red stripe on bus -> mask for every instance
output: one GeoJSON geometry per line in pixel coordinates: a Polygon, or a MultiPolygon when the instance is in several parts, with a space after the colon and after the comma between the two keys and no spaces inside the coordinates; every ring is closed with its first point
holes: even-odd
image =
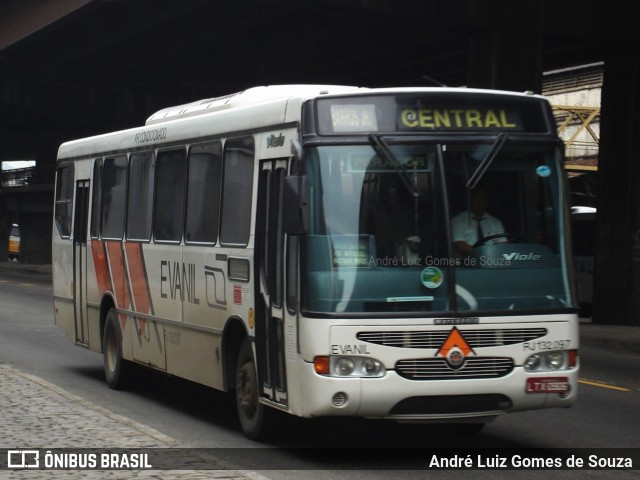
{"type": "MultiPolygon", "coordinates": [[[[128,309],[130,305],[129,294],[127,287],[127,281],[124,263],[124,259],[121,241],[106,241],[106,247],[113,285],[113,291],[115,298],[117,308],[122,309],[128,309]]],[[[119,316],[122,329],[124,331],[127,314],[120,314],[119,316]]]]}
{"type": "MultiPolygon", "coordinates": [[[[127,265],[129,274],[132,300],[137,313],[148,314],[152,313],[148,285],[148,281],[145,268],[141,243],[129,242],[125,244],[127,265]]],[[[140,333],[144,331],[146,323],[144,319],[137,318],[140,333]]]]}
{"type": "Polygon", "coordinates": [[[110,282],[109,273],[107,265],[107,260],[105,254],[104,243],[100,240],[92,240],[91,244],[94,266],[99,291],[101,295],[105,292],[110,290],[110,282]]]}
{"type": "Polygon", "coordinates": [[[142,254],[142,244],[129,242],[125,244],[128,266],[132,289],[132,297],[134,301],[137,313],[149,314],[151,310],[150,307],[150,301],[148,293],[148,288],[146,274],[142,254]]]}

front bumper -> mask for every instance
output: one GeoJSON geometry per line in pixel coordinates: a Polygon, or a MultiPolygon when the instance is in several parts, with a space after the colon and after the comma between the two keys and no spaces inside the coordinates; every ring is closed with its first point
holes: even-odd
{"type": "Polygon", "coordinates": [[[309,379],[301,393],[302,416],[308,417],[321,416],[354,416],[390,419],[402,421],[453,421],[463,419],[486,419],[512,412],[555,407],[571,407],[577,398],[577,368],[555,373],[528,373],[521,367],[517,367],[507,376],[495,379],[424,381],[407,380],[390,369],[382,378],[348,378],[326,377],[316,374],[311,363],[304,363],[305,377],[309,379]],[[550,376],[566,378],[568,390],[561,393],[527,392],[528,378],[545,378],[550,376]]]}

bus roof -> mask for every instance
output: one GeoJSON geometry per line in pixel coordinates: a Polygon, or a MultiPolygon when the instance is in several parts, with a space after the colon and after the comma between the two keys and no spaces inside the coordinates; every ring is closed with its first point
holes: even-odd
{"type": "Polygon", "coordinates": [[[303,85],[277,85],[253,87],[243,91],[213,98],[204,99],[189,103],[165,108],[154,113],[147,120],[145,125],[150,125],[166,121],[246,106],[256,105],[273,101],[294,98],[307,99],[325,95],[336,95],[354,93],[388,93],[399,92],[434,91],[445,92],[488,93],[533,96],[530,92],[521,93],[509,91],[485,90],[466,88],[430,87],[410,87],[380,88],[372,89],[365,87],[330,85],[303,85]]]}
{"type": "Polygon", "coordinates": [[[362,87],[327,85],[274,85],[255,87],[240,92],[213,98],[205,99],[181,105],[164,108],[151,115],[146,122],[146,126],[170,120],[246,106],[255,105],[272,101],[295,97],[302,98],[311,98],[321,95],[351,93],[368,89],[362,87]]]}
{"type": "Polygon", "coordinates": [[[149,117],[144,125],[128,129],[65,142],[60,147],[58,153],[58,161],[91,155],[104,154],[185,140],[193,137],[193,131],[207,131],[210,136],[236,130],[252,130],[285,123],[296,119],[295,107],[310,99],[321,97],[359,94],[430,93],[456,93],[462,95],[471,95],[475,93],[512,96],[512,97],[525,96],[543,98],[528,92],[524,93],[505,91],[447,87],[413,87],[371,88],[351,86],[327,85],[275,85],[250,88],[241,92],[170,107],[158,111],[149,117]],[[209,122],[208,115],[224,115],[224,122],[209,122]],[[256,111],[247,116],[246,108],[257,107],[256,111]]]}

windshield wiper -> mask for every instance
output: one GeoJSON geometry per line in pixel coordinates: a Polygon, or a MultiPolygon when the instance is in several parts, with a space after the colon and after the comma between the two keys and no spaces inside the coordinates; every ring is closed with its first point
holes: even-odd
{"type": "Polygon", "coordinates": [[[466,189],[473,190],[479,182],[502,148],[508,137],[507,133],[499,133],[497,136],[491,148],[470,177],[466,184],[466,189]]]}
{"type": "Polygon", "coordinates": [[[369,137],[374,148],[384,159],[394,165],[395,169],[402,181],[402,182],[409,192],[414,198],[420,196],[421,192],[414,186],[409,172],[405,166],[394,155],[386,141],[379,135],[371,134],[369,137]]]}

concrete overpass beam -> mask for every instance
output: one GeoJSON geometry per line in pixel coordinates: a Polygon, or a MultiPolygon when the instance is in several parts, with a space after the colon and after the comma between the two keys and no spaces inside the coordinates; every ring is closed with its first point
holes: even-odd
{"type": "MultiPolygon", "coordinates": [[[[624,324],[640,326],[640,163],[638,155],[640,148],[640,48],[631,36],[624,37],[616,26],[622,24],[614,19],[609,22],[609,40],[606,48],[602,96],[601,137],[599,159],[598,236],[596,244],[594,282],[594,322],[608,324],[624,324]]],[[[628,24],[636,24],[640,19],[640,5],[630,4],[624,11],[628,24]]]]}
{"type": "Polygon", "coordinates": [[[471,2],[469,16],[472,30],[468,74],[468,87],[491,88],[518,91],[533,91],[541,94],[542,86],[542,71],[544,2],[529,2],[525,9],[520,3],[507,0],[501,0],[490,3],[480,2],[471,2]]]}
{"type": "Polygon", "coordinates": [[[57,0],[53,1],[31,0],[22,0],[18,1],[6,2],[0,8],[0,51],[22,40],[40,30],[52,24],[92,1],[93,0],[57,0]]]}

